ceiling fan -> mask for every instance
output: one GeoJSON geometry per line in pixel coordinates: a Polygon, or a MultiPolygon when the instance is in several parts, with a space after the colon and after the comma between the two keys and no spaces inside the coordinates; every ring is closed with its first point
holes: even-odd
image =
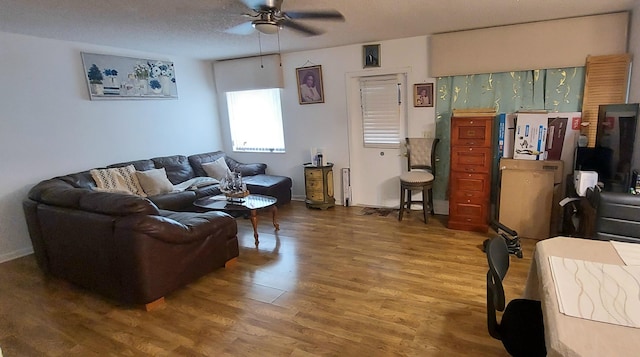
{"type": "Polygon", "coordinates": [[[251,13],[242,15],[254,19],[250,21],[239,25],[226,30],[227,33],[243,35],[250,34],[254,29],[264,34],[276,34],[281,28],[288,28],[299,32],[305,35],[310,36],[318,35],[324,33],[322,31],[299,23],[293,20],[315,19],[344,21],[344,16],[339,12],[335,10],[303,11],[282,11],[281,8],[283,0],[239,0],[243,3],[251,10],[251,13]]]}

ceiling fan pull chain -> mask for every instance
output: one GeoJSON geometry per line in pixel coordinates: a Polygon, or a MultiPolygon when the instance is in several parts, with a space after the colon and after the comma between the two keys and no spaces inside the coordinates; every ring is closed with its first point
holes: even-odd
{"type": "Polygon", "coordinates": [[[264,68],[263,63],[262,52],[261,39],[261,35],[259,31],[258,34],[259,46],[259,50],[260,58],[261,68],[264,68]]]}
{"type": "Polygon", "coordinates": [[[281,51],[280,42],[280,38],[279,33],[280,35],[280,30],[279,28],[277,33],[278,49],[278,53],[280,60],[280,67],[282,67],[281,58],[281,51]]]}

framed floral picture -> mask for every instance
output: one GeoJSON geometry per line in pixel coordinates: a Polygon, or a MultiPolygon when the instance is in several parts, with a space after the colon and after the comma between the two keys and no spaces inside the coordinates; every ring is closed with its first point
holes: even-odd
{"type": "Polygon", "coordinates": [[[421,83],[419,84],[414,84],[414,107],[434,107],[433,98],[433,83],[421,83]]]}
{"type": "Polygon", "coordinates": [[[324,103],[324,95],[322,77],[322,70],[320,65],[296,68],[296,76],[298,85],[299,99],[300,104],[324,103]]]}
{"type": "Polygon", "coordinates": [[[91,100],[123,99],[178,99],[174,65],[172,61],[125,57],[109,55],[86,53],[81,53],[85,76],[87,83],[91,100]]]}

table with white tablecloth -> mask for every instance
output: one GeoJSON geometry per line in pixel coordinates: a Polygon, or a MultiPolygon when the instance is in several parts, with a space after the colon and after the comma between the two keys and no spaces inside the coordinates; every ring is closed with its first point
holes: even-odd
{"type": "Polygon", "coordinates": [[[538,300],[542,302],[545,331],[545,337],[548,356],[640,356],[640,328],[629,327],[610,323],[600,322],[583,318],[568,316],[560,312],[557,293],[549,257],[553,256],[607,264],[626,265],[611,242],[568,237],[556,237],[537,242],[535,251],[525,289],[524,298],[538,300]]]}

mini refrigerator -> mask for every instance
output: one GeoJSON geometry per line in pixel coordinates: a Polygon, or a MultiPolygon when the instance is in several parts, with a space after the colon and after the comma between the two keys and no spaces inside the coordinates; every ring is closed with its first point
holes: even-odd
{"type": "Polygon", "coordinates": [[[563,198],[564,183],[563,160],[543,160],[539,161],[510,159],[501,159],[499,167],[500,171],[500,192],[498,221],[516,231],[520,237],[539,239],[549,238],[558,234],[562,212],[559,202],[563,198]]]}

